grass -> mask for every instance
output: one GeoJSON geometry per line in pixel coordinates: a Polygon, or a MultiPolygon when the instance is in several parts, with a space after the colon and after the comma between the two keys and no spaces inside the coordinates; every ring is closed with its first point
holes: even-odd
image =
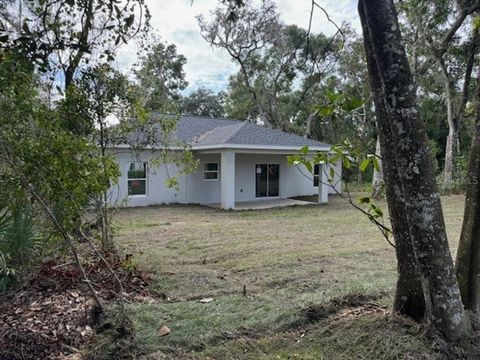
{"type": "MultiPolygon", "coordinates": [[[[386,310],[390,305],[396,277],[396,266],[393,248],[383,239],[379,231],[361,214],[337,197],[332,197],[329,204],[255,211],[229,212],[197,206],[165,206],[121,210],[115,217],[116,242],[124,252],[133,254],[141,267],[153,275],[152,292],[162,295],[167,300],[150,303],[133,303],[128,306],[133,321],[142,354],[170,354],[166,357],[210,359],[372,359],[434,359],[430,344],[419,326],[397,318],[386,310]],[[348,303],[333,313],[328,312],[311,322],[308,310],[343,299],[358,296],[371,296],[376,304],[373,312],[367,311],[364,304],[348,303]],[[155,333],[164,324],[172,330],[170,336],[158,337],[155,333]],[[198,299],[212,297],[214,302],[200,303],[198,299]],[[363,309],[349,314],[350,308],[363,309]],[[348,313],[342,317],[342,310],[348,313]],[[247,296],[243,296],[244,286],[247,296]]],[[[462,196],[448,196],[443,199],[445,217],[452,249],[456,248],[462,220],[463,200],[462,196]]]]}

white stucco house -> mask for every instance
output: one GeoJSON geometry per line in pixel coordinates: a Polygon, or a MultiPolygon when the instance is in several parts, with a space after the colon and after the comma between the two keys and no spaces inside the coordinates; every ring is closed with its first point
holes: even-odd
{"type": "Polygon", "coordinates": [[[332,146],[327,144],[251,123],[221,118],[212,118],[196,116],[183,116],[178,119],[174,135],[177,140],[184,142],[198,160],[199,166],[194,173],[178,176],[179,185],[177,189],[166,187],[167,176],[176,176],[179,170],[174,164],[166,164],[156,167],[151,163],[152,151],[146,150],[134,156],[131,147],[126,144],[115,146],[113,150],[122,173],[117,185],[110,187],[109,196],[111,204],[133,207],[170,203],[217,204],[225,209],[234,209],[238,203],[274,199],[284,199],[292,197],[319,194],[319,202],[328,202],[328,194],[341,192],[341,164],[335,167],[335,180],[330,185],[325,184],[327,176],[320,166],[315,166],[315,175],[310,174],[305,168],[290,166],[287,161],[287,155],[297,154],[304,145],[308,145],[311,152],[328,152],[332,146]]]}

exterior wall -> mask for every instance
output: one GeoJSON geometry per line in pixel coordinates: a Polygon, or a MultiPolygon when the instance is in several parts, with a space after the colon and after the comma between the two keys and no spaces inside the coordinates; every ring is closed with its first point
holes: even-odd
{"type": "Polygon", "coordinates": [[[256,180],[255,167],[256,164],[280,164],[279,195],[280,198],[286,198],[296,196],[309,195],[313,195],[319,192],[313,186],[313,180],[311,180],[311,176],[306,169],[302,166],[302,170],[309,178],[305,177],[297,168],[288,165],[286,155],[254,154],[236,153],[236,166],[235,195],[236,201],[249,201],[265,199],[255,197],[255,178],[256,180]]]}
{"type": "Polygon", "coordinates": [[[337,194],[342,192],[342,180],[341,182],[342,176],[342,162],[340,161],[336,163],[335,168],[335,172],[332,183],[332,186],[329,186],[329,194],[337,194]]]}
{"type": "MultiPolygon", "coordinates": [[[[120,206],[143,206],[167,203],[197,203],[201,204],[210,203],[216,203],[220,202],[220,181],[204,181],[202,169],[201,165],[196,173],[178,176],[179,184],[179,189],[169,188],[164,184],[168,178],[167,173],[171,176],[176,176],[178,173],[178,169],[174,164],[163,165],[158,168],[154,168],[151,164],[152,153],[148,151],[143,152],[136,157],[133,156],[129,150],[118,150],[116,157],[120,168],[121,174],[118,180],[118,184],[111,187],[109,194],[110,204],[120,206]],[[147,171],[147,195],[128,196],[127,179],[127,173],[129,164],[134,161],[148,162],[147,171]]],[[[197,158],[202,162],[218,162],[220,167],[220,154],[198,155],[197,158]]]]}
{"type": "MultiPolygon", "coordinates": [[[[166,188],[167,172],[171,176],[176,176],[179,172],[175,165],[163,165],[158,168],[153,168],[151,164],[151,152],[146,151],[134,158],[128,149],[117,150],[117,160],[120,167],[121,175],[118,181],[118,185],[112,186],[109,197],[111,205],[124,206],[143,206],[167,203],[192,203],[205,204],[221,202],[221,178],[217,181],[204,181],[203,176],[203,163],[210,162],[219,162],[219,178],[222,166],[220,154],[196,154],[196,158],[201,162],[197,171],[192,174],[178,176],[179,184],[179,190],[166,188]],[[127,185],[127,172],[131,161],[138,161],[147,162],[147,195],[128,196],[127,185]]],[[[261,200],[266,198],[255,198],[255,164],[280,164],[279,198],[285,198],[296,196],[314,195],[318,194],[318,188],[313,186],[312,176],[303,166],[299,169],[288,165],[286,155],[235,153],[235,202],[261,200]]],[[[331,188],[330,193],[335,193],[331,188]]]]}

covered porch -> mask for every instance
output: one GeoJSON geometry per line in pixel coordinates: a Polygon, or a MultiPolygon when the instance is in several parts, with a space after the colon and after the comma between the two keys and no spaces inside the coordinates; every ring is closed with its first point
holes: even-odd
{"type": "Polygon", "coordinates": [[[204,169],[211,165],[207,159],[215,158],[218,162],[219,181],[217,202],[206,204],[217,208],[242,210],[249,209],[262,209],[285,206],[313,204],[311,202],[289,199],[292,197],[318,194],[318,203],[327,203],[330,190],[327,177],[327,172],[320,168],[318,186],[314,185],[313,176],[305,167],[297,167],[288,165],[287,156],[298,153],[298,150],[274,150],[250,149],[224,149],[203,151],[199,152],[200,160],[203,164],[204,169]]]}

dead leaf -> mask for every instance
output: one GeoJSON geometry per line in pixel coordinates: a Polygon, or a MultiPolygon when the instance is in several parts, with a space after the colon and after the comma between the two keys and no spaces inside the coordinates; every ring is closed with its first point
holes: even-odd
{"type": "Polygon", "coordinates": [[[160,336],[158,337],[169,335],[171,331],[167,326],[162,326],[157,332],[157,336],[160,336]]]}

